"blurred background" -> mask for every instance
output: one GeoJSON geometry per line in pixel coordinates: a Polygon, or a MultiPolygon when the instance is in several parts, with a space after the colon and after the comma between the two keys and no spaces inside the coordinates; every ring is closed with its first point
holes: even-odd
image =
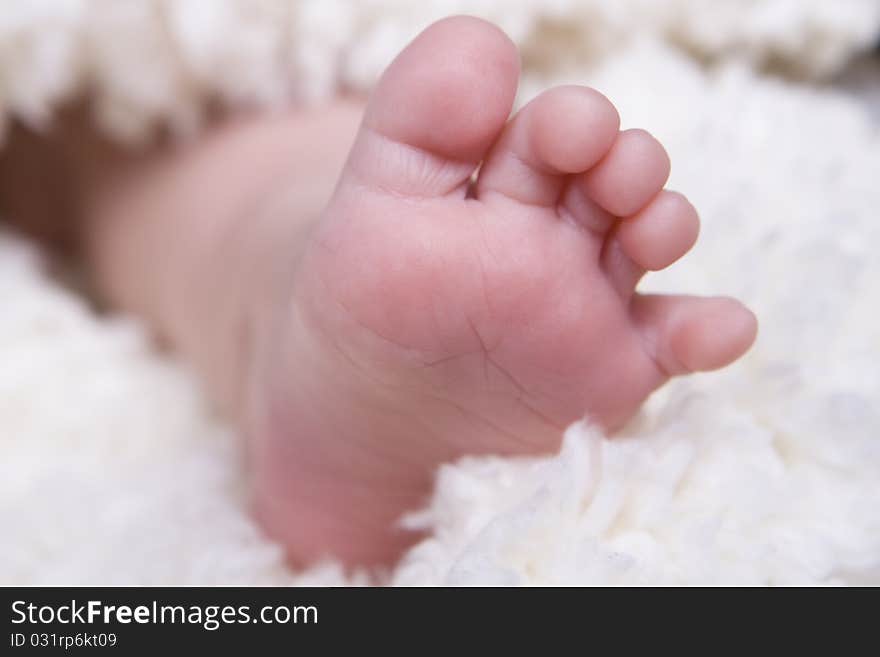
{"type": "MultiPolygon", "coordinates": [[[[489,549],[477,539],[484,527],[515,512],[495,480],[462,467],[458,474],[474,480],[474,497],[463,501],[439,488],[431,522],[436,534],[390,577],[400,584],[483,580],[491,563],[525,583],[795,583],[880,582],[880,260],[880,0],[425,0],[8,0],[0,5],[0,116],[7,140],[24,129],[40,140],[66,105],[87,103],[90,121],[109,137],[138,149],[163,134],[194,140],[212,109],[275,111],[292,103],[318,103],[339,93],[367,91],[393,56],[424,26],[454,12],[483,16],[503,27],[521,47],[524,69],[520,102],[552,84],[571,82],[594,85],[619,107],[624,127],[645,127],[665,143],[674,164],[669,186],[687,193],[704,218],[701,240],[689,258],[646,281],[646,289],[737,295],[758,313],[762,331],[753,352],[734,368],[678,382],[653,399],[629,441],[651,457],[631,468],[609,468],[602,485],[629,500],[663,499],[662,511],[620,518],[616,529],[644,539],[621,544],[613,531],[578,520],[541,525],[546,544],[571,550],[489,549]],[[663,455],[688,454],[672,480],[658,470],[663,455]],[[620,570],[601,559],[623,553],[632,565],[620,570]],[[463,574],[453,564],[480,563],[463,574]],[[707,517],[719,526],[706,538],[707,517]]],[[[348,581],[333,564],[298,574],[286,569],[277,548],[262,537],[247,512],[246,478],[234,434],[208,407],[196,382],[169,354],[158,353],[138,319],[94,311],[92,302],[53,275],[52,258],[40,243],[17,233],[8,207],[0,231],[0,584],[79,584],[341,583],[348,581]]],[[[0,184],[48,185],[49,174],[37,169],[19,183],[22,161],[0,149],[0,184]]]]}

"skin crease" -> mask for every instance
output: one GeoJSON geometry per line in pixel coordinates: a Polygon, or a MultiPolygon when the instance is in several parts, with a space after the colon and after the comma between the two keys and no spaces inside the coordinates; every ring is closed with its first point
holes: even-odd
{"type": "Polygon", "coordinates": [[[519,72],[517,49],[498,29],[478,19],[455,17],[430,26],[388,67],[366,106],[350,98],[270,116],[246,116],[220,122],[199,140],[136,155],[82,138],[59,138],[57,147],[71,164],[81,217],[75,232],[98,283],[111,303],[145,317],[202,375],[209,393],[239,426],[248,446],[254,512],[267,532],[283,544],[295,565],[333,556],[350,565],[389,566],[419,537],[396,526],[399,515],[424,503],[437,465],[467,454],[538,454],[557,449],[564,427],[585,415],[611,431],[628,420],[648,395],[671,376],[724,366],[744,354],[756,336],[755,317],[733,299],[638,295],[634,290],[644,271],[668,267],[692,246],[699,230],[696,212],[682,195],[662,190],[671,166],[661,144],[643,130],[621,130],[614,106],[596,90],[573,86],[548,90],[510,118],[519,72]]]}

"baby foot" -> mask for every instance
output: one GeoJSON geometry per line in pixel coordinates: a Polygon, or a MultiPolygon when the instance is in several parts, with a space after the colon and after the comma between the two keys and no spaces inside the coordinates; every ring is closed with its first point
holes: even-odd
{"type": "Polygon", "coordinates": [[[619,131],[618,113],[609,101],[593,89],[572,86],[549,89],[507,121],[517,87],[518,55],[513,45],[497,28],[476,19],[457,17],[434,24],[400,54],[378,84],[333,197],[292,268],[283,303],[275,304],[257,339],[247,410],[258,513],[269,532],[301,563],[330,554],[361,565],[390,563],[415,537],[394,527],[400,515],[424,502],[435,466],[466,454],[536,454],[557,449],[565,425],[585,416],[611,430],[627,420],[650,393],[672,376],[724,366],[743,354],[756,336],[755,317],[734,299],[641,295],[634,288],[645,271],[668,267],[694,244],[698,230],[697,213],[682,195],[662,190],[671,166],[662,146],[644,130],[619,131]]]}

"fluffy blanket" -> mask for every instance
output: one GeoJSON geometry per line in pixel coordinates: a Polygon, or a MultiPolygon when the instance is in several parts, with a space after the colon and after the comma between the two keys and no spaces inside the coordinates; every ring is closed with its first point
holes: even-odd
{"type": "MultiPolygon", "coordinates": [[[[527,72],[522,99],[559,80],[594,85],[618,104],[625,126],[646,126],[666,144],[674,162],[671,185],[690,194],[705,220],[701,241],[691,255],[668,271],[648,277],[646,289],[739,295],[756,311],[762,324],[758,343],[745,360],[723,372],[678,380],[656,395],[623,434],[610,440],[582,424],[569,428],[560,454],[536,460],[470,459],[440,469],[432,502],[404,521],[428,529],[431,535],[378,581],[399,584],[880,583],[880,220],[880,130],[867,93],[812,81],[836,72],[880,35],[880,4],[871,1],[619,0],[476,2],[374,2],[252,0],[31,0],[0,8],[0,115],[45,126],[59,102],[89,87],[101,125],[119,138],[146,139],[159,121],[193,132],[206,99],[268,105],[325,95],[343,86],[367,86],[404,41],[433,17],[462,10],[489,16],[522,44],[527,72]]],[[[248,516],[246,475],[235,434],[210,412],[194,379],[172,359],[154,350],[144,329],[131,318],[101,316],[80,296],[57,281],[37,247],[5,231],[0,236],[0,577],[3,584],[338,584],[377,581],[329,563],[293,573],[248,516]]]]}

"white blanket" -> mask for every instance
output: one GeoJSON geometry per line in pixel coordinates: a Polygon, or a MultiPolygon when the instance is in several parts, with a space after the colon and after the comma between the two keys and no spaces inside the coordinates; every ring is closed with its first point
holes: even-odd
{"type": "MultiPolygon", "coordinates": [[[[873,2],[715,1],[728,20],[683,0],[652,4],[653,12],[626,14],[640,2],[519,2],[505,12],[495,3],[430,2],[423,13],[400,21],[400,2],[357,3],[359,11],[344,12],[348,2],[293,3],[313,21],[311,54],[287,32],[278,37],[295,63],[281,71],[260,63],[276,45],[264,31],[246,26],[218,60],[226,22],[243,2],[114,3],[137,15],[163,5],[180,24],[188,55],[144,64],[135,50],[93,61],[69,58],[84,38],[93,44],[124,43],[102,31],[91,2],[21,2],[21,17],[6,7],[0,13],[0,68],[10,71],[11,52],[18,53],[19,74],[3,77],[0,100],[7,113],[35,122],[50,121],[52,104],[104,68],[98,92],[104,124],[118,136],[140,136],[157,116],[194,128],[199,99],[210,91],[249,102],[286,98],[285,74],[298,70],[293,91],[332,89],[342,80],[365,85],[410,32],[434,15],[475,5],[497,16],[524,45],[528,75],[522,97],[560,80],[594,84],[619,106],[625,127],[644,126],[666,143],[674,164],[670,185],[689,194],[705,220],[701,240],[692,254],[668,271],[648,277],[646,289],[739,295],[756,311],[762,325],[757,345],[744,361],[722,372],[678,380],[654,397],[624,435],[609,440],[582,426],[571,427],[560,455],[529,461],[475,459],[442,468],[432,503],[406,521],[431,529],[431,535],[380,581],[408,584],[520,583],[525,584],[710,583],[762,584],[880,582],[880,172],[880,131],[866,100],[837,87],[791,83],[756,72],[772,67],[816,75],[831,72],[880,32],[880,4],[873,2]],[[245,70],[254,77],[252,89],[235,85],[245,70]],[[174,97],[176,74],[192,94],[174,97]],[[335,70],[323,59],[329,52],[346,66],[335,70]],[[125,68],[153,73],[121,77],[125,68]],[[40,22],[45,27],[42,38],[29,30],[40,22]],[[217,61],[236,63],[220,75],[217,61]],[[18,43],[8,35],[18,19],[18,43]]],[[[263,538],[247,511],[247,484],[236,435],[210,413],[196,383],[174,360],[153,350],[144,330],[132,319],[100,317],[78,296],[48,277],[34,246],[0,232],[0,584],[67,584],[362,583],[369,580],[328,563],[299,574],[285,568],[279,548],[263,538]]],[[[270,14],[289,3],[269,0],[250,4],[270,14]]]]}

